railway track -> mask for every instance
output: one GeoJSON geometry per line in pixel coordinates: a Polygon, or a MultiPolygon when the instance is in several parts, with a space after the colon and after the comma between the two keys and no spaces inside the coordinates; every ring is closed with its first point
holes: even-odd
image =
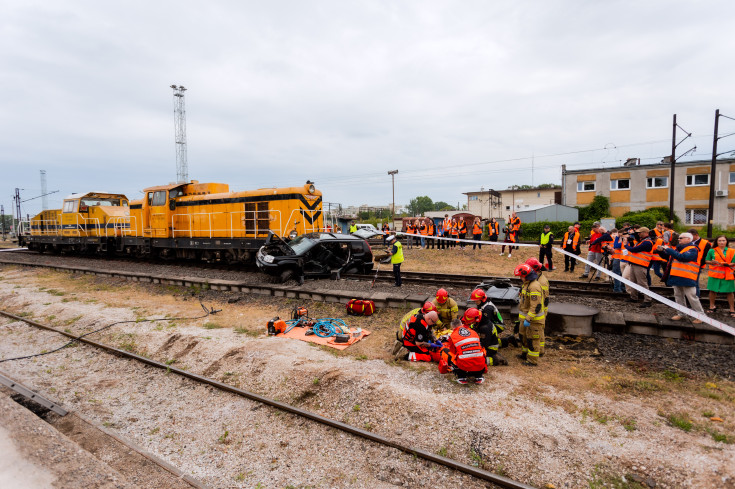
{"type": "Polygon", "coordinates": [[[273,399],[200,375],[123,350],[98,342],[77,336],[25,318],[0,310],[0,315],[27,324],[39,329],[56,333],[99,350],[158,369],[165,374],[174,374],[188,379],[197,383],[209,386],[224,392],[228,392],[277,409],[347,433],[383,446],[396,449],[416,457],[469,475],[479,480],[490,482],[502,488],[517,489],[534,489],[534,487],[488,471],[475,467],[417,448],[412,447],[377,434],[273,399]]]}

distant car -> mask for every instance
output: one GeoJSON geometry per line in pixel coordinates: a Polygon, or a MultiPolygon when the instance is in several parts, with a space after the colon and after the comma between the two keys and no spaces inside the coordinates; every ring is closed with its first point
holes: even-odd
{"type": "Polygon", "coordinates": [[[369,273],[373,268],[373,256],[370,247],[363,237],[353,235],[323,232],[306,234],[289,241],[284,240],[274,234],[269,234],[265,245],[260,248],[256,255],[256,264],[261,271],[279,277],[282,283],[292,278],[323,278],[346,273],[369,273]]]}
{"type": "Polygon", "coordinates": [[[356,224],[357,229],[360,230],[365,230],[370,231],[374,233],[374,235],[383,235],[384,233],[376,228],[371,224],[356,224]]]}

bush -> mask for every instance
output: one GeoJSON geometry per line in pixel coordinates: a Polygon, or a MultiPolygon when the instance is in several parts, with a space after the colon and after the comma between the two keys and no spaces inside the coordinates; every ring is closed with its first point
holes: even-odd
{"type": "MultiPolygon", "coordinates": [[[[658,221],[669,222],[669,207],[653,207],[642,211],[636,211],[628,212],[616,220],[616,226],[621,229],[623,222],[628,222],[632,225],[636,224],[642,226],[648,227],[649,229],[653,229],[658,221]]],[[[679,225],[680,221],[679,217],[674,214],[675,225],[679,225]]]]}
{"type": "Polygon", "coordinates": [[[580,222],[586,220],[595,221],[600,219],[600,218],[608,216],[610,212],[610,202],[608,197],[600,195],[596,195],[593,200],[588,206],[580,207],[576,207],[579,211],[579,216],[580,222]]]}
{"type": "MultiPolygon", "coordinates": [[[[537,242],[542,232],[545,225],[549,225],[554,235],[555,243],[559,244],[570,226],[575,224],[572,222],[565,222],[561,221],[553,222],[542,221],[544,222],[526,223],[522,223],[522,231],[521,240],[528,242],[537,242]]],[[[584,221],[580,221],[580,232],[583,239],[589,236],[594,220],[588,220],[584,221]]]]}

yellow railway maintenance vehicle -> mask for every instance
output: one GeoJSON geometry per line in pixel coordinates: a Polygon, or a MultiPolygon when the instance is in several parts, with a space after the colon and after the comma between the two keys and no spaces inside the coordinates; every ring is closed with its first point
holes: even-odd
{"type": "Polygon", "coordinates": [[[311,182],[299,187],[268,188],[251,191],[230,192],[227,183],[200,183],[194,180],[188,183],[180,183],[146,188],[142,199],[128,202],[124,195],[96,193],[73,195],[64,200],[64,208],[56,211],[45,211],[32,219],[30,233],[23,236],[23,244],[36,251],[119,253],[135,256],[168,259],[181,258],[232,263],[252,262],[256,252],[264,243],[270,231],[280,236],[294,236],[323,230],[322,195],[311,182]]]}
{"type": "Polygon", "coordinates": [[[125,231],[129,230],[129,210],[127,197],[122,194],[103,192],[89,192],[85,194],[71,194],[64,199],[62,209],[45,210],[32,218],[25,233],[20,236],[21,245],[27,245],[29,249],[41,252],[111,253],[115,250],[120,239],[125,231]]]}
{"type": "Polygon", "coordinates": [[[227,183],[201,183],[194,180],[189,183],[183,183],[145,188],[143,199],[130,202],[130,229],[123,234],[118,251],[130,254],[163,258],[182,258],[239,263],[251,262],[255,253],[264,243],[270,231],[280,236],[299,235],[323,229],[322,195],[311,182],[299,187],[268,188],[251,191],[230,192],[227,183]]]}

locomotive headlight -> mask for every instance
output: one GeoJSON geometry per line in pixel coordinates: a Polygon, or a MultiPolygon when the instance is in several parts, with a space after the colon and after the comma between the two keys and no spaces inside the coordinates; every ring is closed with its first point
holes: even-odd
{"type": "Polygon", "coordinates": [[[290,232],[289,237],[291,239],[295,239],[298,235],[296,231],[295,230],[290,232]]]}
{"type": "Polygon", "coordinates": [[[314,185],[312,183],[308,188],[308,192],[311,194],[313,194],[315,191],[316,190],[314,185]]]}

